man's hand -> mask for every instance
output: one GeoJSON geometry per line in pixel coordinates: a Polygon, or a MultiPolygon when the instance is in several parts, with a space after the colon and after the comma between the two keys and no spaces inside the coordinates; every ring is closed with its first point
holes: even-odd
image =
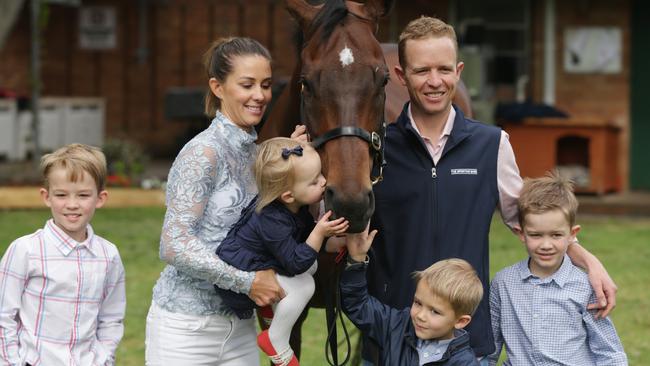
{"type": "Polygon", "coordinates": [[[275,271],[271,269],[266,270],[257,271],[248,296],[259,306],[267,306],[275,303],[282,299],[285,295],[284,291],[277,281],[275,271]]]}
{"type": "Polygon", "coordinates": [[[596,310],[595,318],[602,318],[607,316],[613,309],[616,305],[616,297],[617,287],[600,261],[592,254],[585,249],[576,241],[570,244],[568,248],[567,253],[574,264],[585,270],[588,274],[591,285],[597,298],[597,302],[593,304],[589,304],[587,308],[591,310],[596,310]]]}
{"type": "Polygon", "coordinates": [[[587,308],[591,310],[597,310],[595,316],[597,318],[605,318],[613,310],[616,305],[616,299],[617,287],[616,285],[600,262],[598,262],[598,265],[592,265],[593,268],[588,269],[589,280],[597,298],[597,303],[589,304],[587,308]]]}

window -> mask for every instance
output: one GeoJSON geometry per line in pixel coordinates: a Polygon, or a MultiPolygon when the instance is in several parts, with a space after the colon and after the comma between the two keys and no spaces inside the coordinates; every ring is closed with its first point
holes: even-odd
{"type": "Polygon", "coordinates": [[[529,51],[529,0],[452,0],[450,7],[450,21],[455,27],[458,36],[460,57],[466,64],[463,74],[463,79],[469,89],[473,99],[486,100],[495,97],[499,101],[512,101],[516,94],[517,84],[523,87],[520,82],[528,75],[529,51]],[[510,91],[505,93],[499,91],[504,89],[510,91]]]}

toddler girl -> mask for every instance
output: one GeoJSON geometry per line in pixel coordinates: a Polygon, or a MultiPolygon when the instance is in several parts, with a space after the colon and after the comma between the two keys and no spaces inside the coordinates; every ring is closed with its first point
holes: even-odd
{"type": "MultiPolygon", "coordinates": [[[[313,276],[317,267],[316,258],[326,237],[345,233],[349,225],[343,217],[330,221],[331,211],[326,212],[314,225],[314,219],[309,212],[308,205],[320,203],[325,187],[325,179],[321,172],[321,163],[319,155],[310,145],[281,137],[265,141],[259,147],[254,169],[259,194],[242,212],[240,219],[230,230],[215,252],[224,261],[242,270],[251,271],[273,268],[278,274],[278,281],[287,294],[273,309],[262,309],[263,317],[274,317],[269,328],[258,335],[258,345],[269,356],[275,365],[298,366],[298,361],[289,345],[289,339],[292,327],[314,292],[313,276]],[[276,316],[263,314],[270,312],[276,316]]],[[[217,288],[224,302],[239,317],[243,319],[252,317],[255,305],[251,299],[245,295],[217,288]]]]}

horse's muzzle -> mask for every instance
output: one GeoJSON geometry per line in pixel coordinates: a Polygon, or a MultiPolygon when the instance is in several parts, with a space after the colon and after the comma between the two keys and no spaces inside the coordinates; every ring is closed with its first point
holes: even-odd
{"type": "Polygon", "coordinates": [[[328,186],[325,191],[324,197],[325,201],[325,210],[332,210],[333,213],[332,218],[344,217],[349,223],[348,233],[358,233],[364,231],[374,211],[375,205],[373,189],[363,190],[361,192],[353,194],[346,194],[337,189],[336,187],[328,186]]]}

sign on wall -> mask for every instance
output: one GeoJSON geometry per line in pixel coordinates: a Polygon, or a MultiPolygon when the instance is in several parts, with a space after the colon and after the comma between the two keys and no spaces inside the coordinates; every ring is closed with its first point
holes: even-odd
{"type": "Polygon", "coordinates": [[[116,41],[117,37],[115,8],[108,6],[82,6],[79,12],[79,43],[81,49],[90,50],[107,50],[116,48],[116,41]]]}
{"type": "Polygon", "coordinates": [[[619,73],[622,71],[622,32],[620,28],[616,27],[576,27],[572,28],[567,28],[564,33],[564,71],[572,73],[604,73],[608,74],[619,73]]]}

